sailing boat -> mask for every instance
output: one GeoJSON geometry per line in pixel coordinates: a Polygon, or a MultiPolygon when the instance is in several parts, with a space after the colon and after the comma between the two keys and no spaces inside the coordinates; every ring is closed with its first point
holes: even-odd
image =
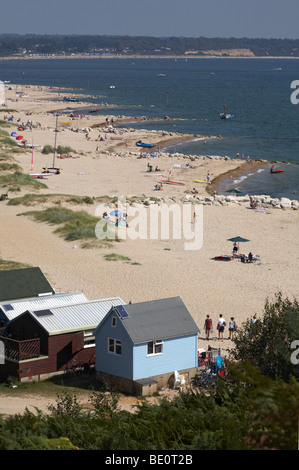
{"type": "Polygon", "coordinates": [[[230,119],[234,117],[234,114],[230,114],[226,113],[226,105],[222,105],[224,106],[224,112],[220,114],[220,118],[223,119],[228,120],[226,119],[230,119]]]}
{"type": "MultiPolygon", "coordinates": [[[[47,173],[44,172],[40,173],[29,173],[29,177],[30,176],[34,178],[42,179],[48,176],[51,176],[51,173],[47,173]]],[[[34,152],[33,138],[32,139],[32,146],[31,163],[31,171],[33,171],[34,152]]]]}
{"type": "Polygon", "coordinates": [[[173,155],[171,164],[168,176],[168,179],[166,180],[161,180],[162,183],[168,184],[181,185],[182,185],[183,187],[184,183],[174,181],[169,178],[171,178],[171,174],[173,166],[174,155],[173,155]]]}
{"type": "Polygon", "coordinates": [[[57,112],[56,117],[55,136],[55,140],[53,158],[53,162],[52,167],[46,168],[48,167],[44,167],[43,169],[45,173],[51,172],[51,171],[55,173],[56,174],[60,174],[62,169],[55,167],[56,148],[57,137],[58,127],[58,118],[59,114],[57,112]]]}

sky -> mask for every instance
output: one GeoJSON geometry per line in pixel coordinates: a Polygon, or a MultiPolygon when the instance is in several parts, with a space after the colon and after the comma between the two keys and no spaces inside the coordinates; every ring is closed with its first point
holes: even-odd
{"type": "Polygon", "coordinates": [[[36,34],[93,35],[145,36],[164,37],[176,36],[180,37],[217,37],[280,38],[299,39],[298,19],[299,15],[299,0],[293,0],[27,0],[1,1],[0,11],[1,15],[1,24],[0,33],[36,34]]]}

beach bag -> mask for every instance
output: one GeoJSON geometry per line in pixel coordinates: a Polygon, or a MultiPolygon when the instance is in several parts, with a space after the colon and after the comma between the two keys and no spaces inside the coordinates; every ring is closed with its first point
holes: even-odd
{"type": "Polygon", "coordinates": [[[217,326],[217,330],[221,329],[220,328],[220,323],[218,322],[217,326]]]}

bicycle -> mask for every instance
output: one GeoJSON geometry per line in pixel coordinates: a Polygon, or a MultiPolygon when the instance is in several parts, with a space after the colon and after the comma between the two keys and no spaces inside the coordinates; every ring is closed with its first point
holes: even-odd
{"type": "Polygon", "coordinates": [[[196,376],[192,379],[191,383],[196,386],[198,386],[204,388],[214,388],[217,384],[218,377],[217,374],[213,368],[211,368],[206,371],[204,371],[200,374],[196,374],[196,376]]]}
{"type": "Polygon", "coordinates": [[[67,363],[65,370],[65,374],[78,375],[82,373],[83,371],[83,364],[81,361],[77,362],[76,362],[74,358],[71,362],[71,364],[67,363]]]}

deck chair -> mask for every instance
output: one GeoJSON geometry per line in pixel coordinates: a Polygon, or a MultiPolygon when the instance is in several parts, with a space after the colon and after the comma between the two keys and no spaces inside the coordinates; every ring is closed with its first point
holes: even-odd
{"type": "Polygon", "coordinates": [[[185,380],[184,376],[179,374],[178,371],[175,371],[174,374],[175,381],[174,382],[174,388],[178,388],[176,387],[180,386],[180,388],[185,384],[185,380]]]}

